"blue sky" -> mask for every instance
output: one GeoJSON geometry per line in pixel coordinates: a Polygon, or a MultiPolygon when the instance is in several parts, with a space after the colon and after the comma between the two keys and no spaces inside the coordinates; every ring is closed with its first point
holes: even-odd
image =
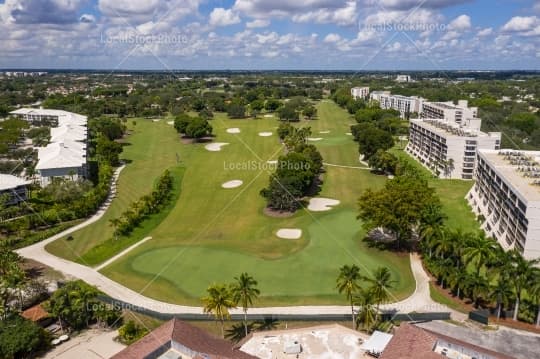
{"type": "Polygon", "coordinates": [[[478,69],[540,69],[540,0],[248,0],[0,0],[0,68],[78,68],[101,69],[333,69],[359,70],[478,69]]]}

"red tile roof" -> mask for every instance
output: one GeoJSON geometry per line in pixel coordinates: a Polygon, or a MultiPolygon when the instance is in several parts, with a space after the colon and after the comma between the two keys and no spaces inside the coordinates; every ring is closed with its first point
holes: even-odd
{"type": "Polygon", "coordinates": [[[21,316],[34,322],[36,322],[49,317],[49,313],[43,309],[43,307],[39,304],[34,306],[27,309],[21,313],[21,316]]]}
{"type": "Polygon", "coordinates": [[[111,359],[143,359],[160,348],[171,348],[171,342],[175,342],[198,354],[193,357],[196,359],[200,358],[209,359],[257,359],[255,357],[236,349],[230,342],[213,336],[201,329],[175,318],[165,323],[136,342],[115,355],[111,359]]]}
{"type": "Polygon", "coordinates": [[[435,359],[446,358],[442,355],[438,354],[433,351],[438,339],[439,339],[482,353],[486,354],[498,359],[512,359],[512,357],[508,356],[468,343],[418,327],[412,324],[406,323],[402,323],[395,333],[393,337],[387,345],[379,359],[435,359]]]}

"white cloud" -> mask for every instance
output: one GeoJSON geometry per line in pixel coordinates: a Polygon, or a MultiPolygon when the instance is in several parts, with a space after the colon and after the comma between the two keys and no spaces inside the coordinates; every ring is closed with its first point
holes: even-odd
{"type": "Polygon", "coordinates": [[[363,0],[368,5],[378,5],[383,8],[404,10],[418,8],[416,7],[429,8],[443,8],[449,6],[456,5],[462,3],[472,2],[474,0],[425,0],[421,2],[417,0],[363,0]]]}
{"type": "Polygon", "coordinates": [[[490,35],[493,34],[493,30],[490,26],[489,28],[485,28],[478,31],[477,36],[481,37],[485,37],[490,35]]]}
{"type": "Polygon", "coordinates": [[[209,23],[212,26],[227,26],[239,23],[241,21],[239,15],[231,9],[218,8],[214,8],[210,14],[209,23]]]}
{"type": "Polygon", "coordinates": [[[272,43],[276,42],[279,38],[279,35],[275,32],[269,32],[271,33],[261,34],[257,34],[255,35],[258,43],[263,44],[272,43]]]}
{"type": "Polygon", "coordinates": [[[538,24],[539,20],[536,16],[523,17],[521,16],[517,16],[512,18],[502,27],[502,31],[509,32],[521,32],[533,30],[536,25],[538,24]]]}
{"type": "Polygon", "coordinates": [[[337,34],[333,33],[330,33],[324,38],[323,42],[328,43],[335,43],[341,40],[341,36],[337,34]]]}
{"type": "Polygon", "coordinates": [[[293,17],[293,21],[301,23],[306,23],[311,22],[323,24],[324,23],[334,23],[338,25],[350,25],[355,23],[357,18],[356,4],[355,0],[347,2],[345,7],[336,9],[323,8],[312,11],[308,11],[307,13],[295,15],[293,17]]]}
{"type": "Polygon", "coordinates": [[[266,27],[270,25],[270,21],[269,20],[261,19],[256,19],[252,21],[246,23],[246,27],[249,28],[262,28],[266,27]]]}
{"type": "Polygon", "coordinates": [[[471,28],[471,20],[469,16],[467,15],[460,15],[449,23],[448,28],[450,30],[459,31],[463,31],[467,30],[471,28]]]}

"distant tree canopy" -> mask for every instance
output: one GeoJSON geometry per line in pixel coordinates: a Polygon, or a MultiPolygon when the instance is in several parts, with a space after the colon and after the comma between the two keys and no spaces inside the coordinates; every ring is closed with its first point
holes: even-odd
{"type": "Polygon", "coordinates": [[[230,118],[242,118],[246,117],[246,110],[244,104],[234,102],[227,106],[227,113],[230,118]]]}
{"type": "Polygon", "coordinates": [[[208,136],[212,134],[213,129],[207,119],[199,117],[192,117],[184,113],[182,113],[175,118],[174,123],[174,127],[178,133],[183,134],[187,137],[191,138],[198,139],[208,136]]]}

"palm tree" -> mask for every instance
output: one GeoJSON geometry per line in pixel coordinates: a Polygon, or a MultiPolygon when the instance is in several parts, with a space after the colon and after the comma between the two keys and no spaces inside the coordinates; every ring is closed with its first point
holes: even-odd
{"type": "Polygon", "coordinates": [[[479,273],[483,266],[488,263],[494,254],[496,250],[496,242],[489,238],[486,238],[485,233],[482,231],[477,234],[477,235],[474,241],[471,241],[465,253],[464,258],[467,264],[473,264],[476,268],[477,275],[479,273]]]}
{"type": "Polygon", "coordinates": [[[444,228],[444,223],[447,218],[440,209],[440,206],[434,205],[430,205],[426,210],[423,216],[421,225],[418,230],[419,237],[422,242],[423,246],[428,249],[429,253],[429,257],[431,257],[433,245],[441,235],[444,228]]]}
{"type": "Polygon", "coordinates": [[[214,315],[215,319],[220,321],[221,327],[222,336],[224,339],[224,320],[230,318],[229,309],[234,308],[235,304],[228,286],[223,284],[215,284],[207,288],[208,296],[201,298],[204,305],[204,313],[210,313],[214,315]]]}
{"type": "Polygon", "coordinates": [[[109,225],[113,228],[114,232],[115,240],[119,239],[118,238],[118,229],[119,227],[122,223],[121,219],[117,218],[113,218],[109,220],[109,225]]]}
{"type": "Polygon", "coordinates": [[[496,284],[490,287],[490,291],[488,295],[490,299],[495,301],[496,303],[497,316],[497,320],[499,320],[503,307],[507,306],[509,302],[513,295],[513,292],[510,283],[509,279],[505,276],[500,276],[496,284]]]}
{"type": "Polygon", "coordinates": [[[245,336],[249,335],[248,334],[247,315],[248,307],[252,305],[254,299],[258,297],[260,293],[259,289],[256,288],[257,284],[258,284],[256,280],[247,273],[243,272],[239,277],[235,277],[236,282],[232,286],[231,288],[233,299],[236,305],[241,304],[244,314],[244,322],[245,336]]]}
{"type": "Polygon", "coordinates": [[[465,282],[467,278],[467,272],[462,270],[455,270],[449,274],[447,281],[447,283],[450,287],[455,295],[459,298],[461,298],[461,287],[465,282]]]}
{"type": "Polygon", "coordinates": [[[512,278],[512,282],[516,298],[515,301],[513,319],[517,320],[522,295],[525,288],[533,282],[536,273],[535,264],[539,263],[539,260],[526,260],[516,248],[508,252],[510,257],[509,270],[509,277],[512,278]]]}
{"type": "Polygon", "coordinates": [[[373,290],[366,290],[362,289],[358,294],[354,296],[354,304],[359,307],[358,314],[356,319],[356,323],[357,327],[361,327],[366,330],[370,331],[378,320],[378,311],[375,307],[376,299],[373,290]]]}
{"type": "Polygon", "coordinates": [[[469,296],[473,300],[475,308],[478,308],[481,299],[484,298],[489,289],[489,284],[486,278],[478,273],[473,273],[468,275],[467,274],[466,285],[469,296]]]}
{"type": "Polygon", "coordinates": [[[354,293],[358,291],[360,287],[358,282],[362,277],[360,273],[360,268],[355,265],[345,265],[340,268],[340,273],[337,279],[337,288],[340,294],[345,293],[346,297],[350,302],[352,317],[353,330],[355,325],[355,319],[353,299],[354,293]]]}
{"type": "Polygon", "coordinates": [[[453,239],[450,231],[447,229],[442,231],[440,236],[439,236],[434,244],[433,249],[435,254],[440,258],[446,258],[452,253],[453,249],[453,239]]]}
{"type": "Polygon", "coordinates": [[[391,273],[387,267],[380,267],[376,269],[373,275],[373,279],[367,279],[374,284],[372,286],[369,290],[373,292],[373,295],[377,305],[377,312],[379,311],[379,307],[381,303],[387,301],[389,298],[389,291],[393,286],[394,282],[391,278],[391,273]]]}
{"type": "Polygon", "coordinates": [[[540,271],[536,271],[535,278],[536,276],[536,280],[533,282],[531,287],[529,287],[527,291],[529,295],[534,301],[537,306],[536,327],[540,327],[540,271]]]}

